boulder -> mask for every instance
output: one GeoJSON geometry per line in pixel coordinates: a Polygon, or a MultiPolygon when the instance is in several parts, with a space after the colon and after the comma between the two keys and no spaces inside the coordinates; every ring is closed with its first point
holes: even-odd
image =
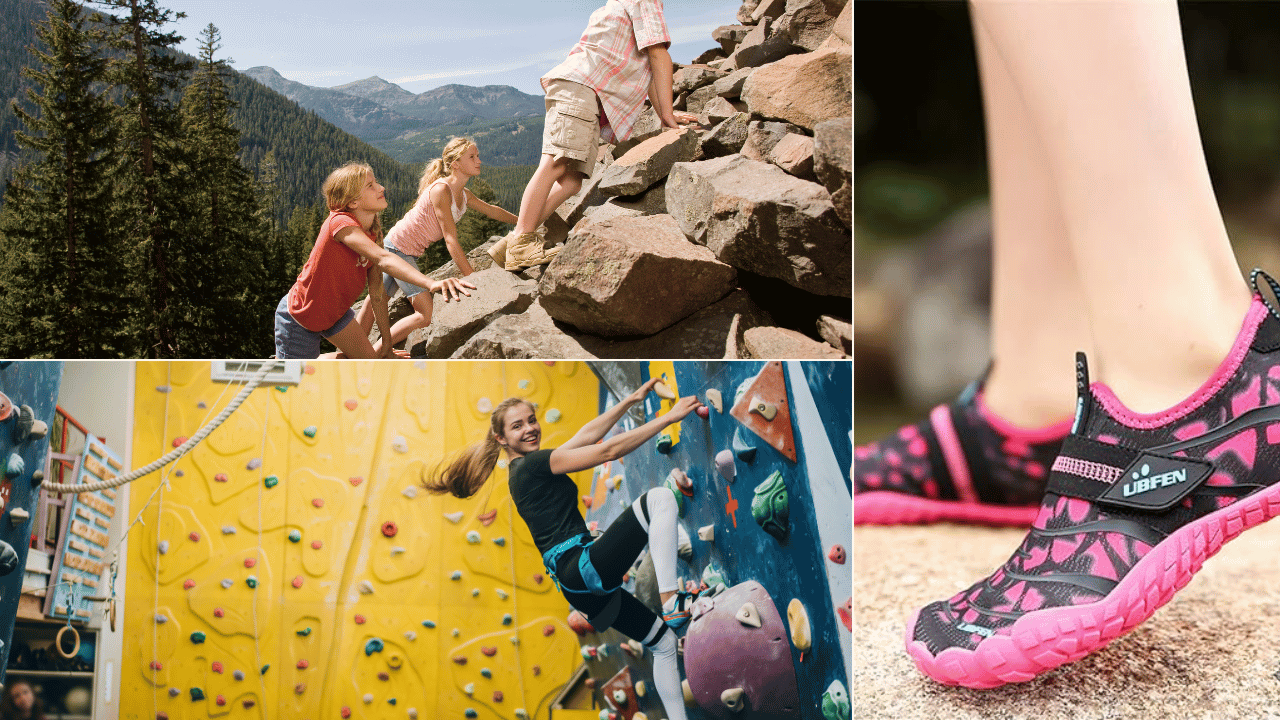
{"type": "Polygon", "coordinates": [[[819,342],[797,331],[776,327],[755,327],[744,332],[744,348],[747,358],[756,359],[815,359],[820,360],[841,359],[848,356],[823,342],[819,342]]]}
{"type": "Polygon", "coordinates": [[[833,24],[830,34],[819,50],[833,49],[851,53],[852,21],[852,2],[846,2],[833,24]]]}
{"type": "Polygon", "coordinates": [[[674,166],[667,184],[667,203],[670,212],[690,240],[707,246],[719,260],[745,271],[778,279],[813,294],[850,298],[852,290],[852,246],[848,231],[837,217],[829,193],[820,185],[791,176],[775,166],[736,155],[674,166]]]}
{"type": "Polygon", "coordinates": [[[691,92],[686,99],[685,108],[687,112],[694,114],[699,114],[709,102],[719,97],[713,86],[714,85],[705,85],[691,92]]]}
{"type": "Polygon", "coordinates": [[[634,218],[622,218],[577,226],[562,250],[548,266],[539,286],[542,305],[552,317],[570,324],[586,332],[607,337],[652,335],[722,298],[732,290],[736,274],[733,268],[717,260],[709,249],[689,243],[674,219],[669,214],[634,218]]]}
{"type": "Polygon", "coordinates": [[[771,21],[766,19],[759,22],[743,39],[723,67],[735,69],[753,68],[777,61],[794,51],[790,41],[785,34],[771,31],[771,21]]]}
{"type": "Polygon", "coordinates": [[[522,313],[533,303],[537,285],[530,281],[520,281],[501,268],[491,268],[471,274],[467,279],[478,287],[460,302],[445,303],[438,298],[434,301],[431,322],[420,342],[411,342],[409,346],[412,356],[432,358],[447,358],[476,332],[502,315],[522,313]]]}
{"type": "Polygon", "coordinates": [[[619,218],[627,218],[642,217],[644,213],[633,208],[624,207],[613,199],[589,210],[578,223],[584,225],[619,218]]]}
{"type": "Polygon", "coordinates": [[[673,92],[677,94],[691,91],[714,82],[728,73],[700,64],[694,64],[685,67],[674,73],[673,80],[673,92]]]}
{"type": "Polygon", "coordinates": [[[832,9],[825,0],[787,0],[785,12],[775,21],[775,30],[786,36],[791,44],[806,51],[818,50],[831,34],[839,8],[832,9]]]}
{"type": "Polygon", "coordinates": [[[675,163],[689,161],[695,157],[700,141],[698,133],[687,130],[664,132],[636,146],[612,163],[605,171],[599,185],[600,191],[609,196],[622,195],[637,195],[668,175],[671,168],[675,163]]]}
{"type": "Polygon", "coordinates": [[[787,0],[761,0],[758,5],[752,13],[752,19],[754,23],[760,23],[766,19],[771,20],[775,19],[784,14],[788,3],[787,0]]]}
{"type": "MultiPolygon", "coordinates": [[[[742,147],[747,137],[749,121],[749,115],[744,112],[738,112],[716,125],[713,129],[704,134],[702,138],[702,148],[704,156],[711,158],[718,157],[738,152],[742,147]]],[[[720,98],[716,98],[722,102],[727,102],[720,98]]]]}
{"type": "Polygon", "coordinates": [[[701,124],[717,124],[739,112],[745,112],[747,108],[744,103],[733,103],[723,97],[718,96],[713,98],[703,106],[701,114],[705,121],[701,124]]]}
{"type": "Polygon", "coordinates": [[[817,180],[825,186],[830,193],[838,215],[846,226],[852,229],[851,216],[852,153],[851,143],[852,123],[850,116],[821,122],[814,129],[814,172],[817,180]]]}
{"type": "Polygon", "coordinates": [[[642,358],[735,359],[742,357],[743,333],[750,328],[773,325],[773,321],[767,312],[760,308],[744,290],[735,290],[726,297],[654,335],[642,339],[614,341],[582,335],[576,338],[586,350],[597,357],[615,359],[642,358]]]}
{"type": "Polygon", "coordinates": [[[716,28],[712,33],[712,39],[719,43],[726,56],[732,54],[738,44],[742,41],[752,28],[752,26],[746,25],[727,25],[716,28]]]}
{"type": "Polygon", "coordinates": [[[773,162],[773,150],[776,145],[789,134],[803,134],[804,130],[798,126],[789,123],[753,120],[749,123],[746,141],[740,151],[747,158],[763,162],[773,162]]]}
{"type": "Polygon", "coordinates": [[[828,315],[822,315],[817,322],[817,328],[819,335],[833,347],[848,355],[852,355],[852,327],[850,322],[828,315]]]}
{"type": "MultiPolygon", "coordinates": [[[[486,242],[469,251],[466,255],[468,262],[477,273],[493,266],[493,261],[486,251],[505,236],[491,236],[486,242]]],[[[457,278],[462,276],[455,263],[451,260],[435,270],[426,275],[435,280],[442,280],[448,278],[457,278]]]]}
{"type": "Polygon", "coordinates": [[[850,53],[832,49],[789,56],[755,70],[744,85],[742,96],[754,116],[789,121],[810,130],[823,120],[852,116],[852,62],[850,53]]]}
{"type": "Polygon", "coordinates": [[[814,139],[805,135],[789,133],[773,147],[771,155],[771,161],[793,176],[808,180],[814,180],[814,139]]]}
{"type": "Polygon", "coordinates": [[[619,197],[613,198],[602,205],[591,209],[583,218],[580,223],[584,224],[597,222],[618,217],[638,217],[648,215],[666,214],[665,189],[665,183],[659,183],[652,187],[642,195],[627,198],[619,197]]]}
{"type": "Polygon", "coordinates": [[[745,25],[750,25],[754,24],[753,15],[754,12],[760,4],[760,0],[744,0],[736,14],[736,19],[741,23],[745,25]]]}
{"type": "Polygon", "coordinates": [[[631,133],[626,140],[620,140],[614,148],[610,158],[617,158],[622,156],[637,145],[661,133],[663,129],[661,121],[651,106],[646,106],[632,128],[631,133]]]}
{"type": "Polygon", "coordinates": [[[599,187],[608,164],[598,161],[591,177],[584,180],[579,192],[562,203],[554,213],[563,220],[568,227],[575,225],[590,208],[600,205],[608,199],[608,195],[601,191],[599,187]]]}
{"type": "Polygon", "coordinates": [[[735,99],[740,97],[743,86],[746,80],[755,69],[751,67],[737,69],[720,78],[712,84],[719,96],[730,99],[735,99]]]}
{"type": "Polygon", "coordinates": [[[453,354],[452,358],[483,359],[595,359],[574,338],[552,320],[540,303],[535,302],[523,313],[516,315],[503,315],[473,336],[453,354]]]}
{"type": "Polygon", "coordinates": [[[710,48],[694,58],[693,64],[706,64],[714,69],[718,67],[709,64],[711,63],[724,60],[728,53],[721,48],[717,47],[710,48]]]}

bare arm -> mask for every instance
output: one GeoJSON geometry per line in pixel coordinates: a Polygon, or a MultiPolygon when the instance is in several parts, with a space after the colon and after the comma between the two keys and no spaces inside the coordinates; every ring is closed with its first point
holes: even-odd
{"type": "Polygon", "coordinates": [[[458,239],[452,212],[453,198],[451,189],[446,185],[435,185],[428,190],[430,203],[442,232],[447,251],[463,276],[472,274],[474,270],[467,259],[466,254],[461,247],[458,239]]]}
{"type": "Polygon", "coordinates": [[[362,231],[355,227],[345,227],[336,233],[335,238],[367,260],[378,270],[398,279],[420,286],[432,292],[440,292],[446,300],[459,299],[464,295],[469,296],[467,289],[475,289],[474,285],[465,281],[454,278],[438,281],[432,280],[401,258],[379,246],[362,231]]]}
{"type": "Polygon", "coordinates": [[[553,450],[549,458],[550,469],[553,473],[562,474],[585,470],[627,455],[655,436],[668,426],[678,422],[701,405],[695,396],[680,398],[673,408],[663,415],[633,430],[617,435],[602,442],[579,447],[562,446],[553,450]]]}
{"type": "Polygon", "coordinates": [[[374,345],[375,352],[381,357],[387,357],[393,349],[393,343],[387,342],[390,338],[390,328],[388,304],[382,281],[382,275],[376,265],[371,264],[367,272],[368,292],[366,303],[371,305],[380,336],[378,343],[374,345]]]}
{"type": "Polygon", "coordinates": [[[686,123],[695,121],[697,117],[687,113],[677,113],[673,111],[673,64],[666,45],[659,44],[646,48],[651,70],[651,80],[648,93],[650,101],[664,127],[679,129],[682,121],[686,123]]]}
{"type": "Polygon", "coordinates": [[[469,191],[466,191],[467,207],[472,210],[480,212],[490,218],[506,223],[514,225],[517,221],[517,216],[498,206],[490,204],[480,199],[469,191]]]}
{"type": "Polygon", "coordinates": [[[622,417],[630,407],[642,401],[659,378],[651,378],[638,389],[594,419],[587,423],[567,442],[559,447],[570,449],[592,445],[601,440],[607,433],[622,417]]]}

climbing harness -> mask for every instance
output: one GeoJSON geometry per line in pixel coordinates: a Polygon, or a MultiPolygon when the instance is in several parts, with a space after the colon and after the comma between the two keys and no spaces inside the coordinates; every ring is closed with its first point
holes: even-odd
{"type": "Polygon", "coordinates": [[[590,533],[584,533],[557,544],[543,555],[546,570],[558,589],[568,593],[604,596],[612,594],[621,588],[621,584],[609,589],[605,588],[601,578],[591,562],[587,550],[594,540],[590,533]],[[565,587],[557,577],[556,568],[561,557],[567,552],[578,547],[582,548],[578,563],[579,571],[586,586],[587,590],[577,590],[565,587]]]}

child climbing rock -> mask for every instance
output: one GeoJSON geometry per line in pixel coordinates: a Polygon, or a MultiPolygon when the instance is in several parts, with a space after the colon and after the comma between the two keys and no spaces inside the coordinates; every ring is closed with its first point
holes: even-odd
{"type": "Polygon", "coordinates": [[[319,357],[322,337],[329,339],[343,356],[359,358],[385,357],[392,354],[393,343],[380,342],[376,347],[367,340],[370,326],[360,325],[350,307],[368,285],[373,311],[383,338],[389,337],[389,319],[381,272],[443,294],[446,300],[459,299],[476,286],[457,279],[432,281],[407,262],[380,246],[381,232],[379,213],[387,207],[383,186],[378,184],[371,167],[362,163],[349,163],[331,173],[322,186],[330,216],[323,223],[311,254],[290,291],[279,301],[275,314],[276,357],[280,359],[307,359],[319,357]]]}
{"type": "Polygon", "coordinates": [[[654,654],[654,683],[670,720],[686,719],[678,668],[675,630],[688,622],[693,596],[680,590],[676,572],[678,507],[673,492],[665,486],[646,491],[597,538],[593,539],[578,508],[577,486],[566,474],[586,470],[628,454],[702,405],[695,397],[681,398],[670,411],[639,427],[601,441],[631,406],[642,401],[658,381],[654,378],[582,428],[568,441],[556,449],[542,449],[540,427],[534,407],[521,397],[506,398],[492,413],[490,430],[483,442],[472,445],[446,466],[434,469],[422,483],[428,491],[468,497],[476,493],[492,472],[501,450],[510,459],[509,486],[517,512],[528,526],[548,572],[571,605],[585,614],[597,632],[612,627],[649,647],[654,654]],[[653,559],[664,615],[660,618],[621,587],[623,576],[647,544],[653,559]]]}
{"type": "Polygon", "coordinates": [[[693,114],[673,112],[673,69],[668,47],[670,43],[661,0],[609,0],[591,16],[587,28],[566,59],[540,79],[545,92],[546,116],[540,164],[525,189],[515,230],[489,250],[495,261],[512,271],[549,262],[559,249],[544,247],[545,233],[537,228],[562,202],[577,193],[594,167],[600,138],[613,143],[629,138],[647,96],[664,127],[677,129],[697,119],[693,114]]]}
{"type": "MultiPolygon", "coordinates": [[[[474,272],[458,239],[456,224],[468,209],[477,211],[493,219],[515,224],[517,217],[504,209],[485,202],[465,188],[469,180],[479,175],[482,165],[477,144],[471,138],[457,137],[445,145],[440,157],[428,164],[420,180],[416,204],[388,231],[383,245],[390,252],[416,267],[418,259],[430,244],[443,239],[450,256],[464,277],[474,272]]],[[[423,292],[428,288],[384,274],[383,285],[386,297],[391,297],[398,283],[415,312],[395,322],[390,331],[390,345],[401,343],[413,330],[430,324],[433,308],[431,292],[423,292]]],[[[373,302],[372,295],[363,304],[357,317],[363,327],[371,327],[373,315],[373,302]]]]}

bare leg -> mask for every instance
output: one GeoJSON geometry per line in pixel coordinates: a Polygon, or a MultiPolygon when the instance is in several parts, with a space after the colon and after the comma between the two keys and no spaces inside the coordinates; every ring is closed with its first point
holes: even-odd
{"type": "Polygon", "coordinates": [[[343,329],[327,339],[342,353],[348,358],[363,359],[371,359],[379,357],[374,347],[369,341],[367,331],[362,328],[358,322],[351,322],[343,329]]]}
{"type": "MultiPolygon", "coordinates": [[[[554,184],[562,178],[568,170],[568,159],[554,160],[550,154],[543,154],[538,167],[525,189],[514,231],[516,235],[534,232],[544,217],[544,212],[554,184]]],[[[556,206],[551,206],[552,211],[556,206]]]]}
{"type": "Polygon", "coordinates": [[[397,344],[406,339],[415,329],[430,325],[433,309],[433,301],[431,292],[424,291],[410,297],[410,302],[415,312],[398,320],[392,327],[390,331],[392,345],[397,344]]]}
{"type": "Polygon", "coordinates": [[[576,171],[567,171],[553,187],[539,218],[539,224],[545,223],[547,219],[563,202],[577,193],[581,188],[584,177],[581,173],[576,171]]]}
{"type": "Polygon", "coordinates": [[[983,394],[988,407],[1017,426],[1041,428],[1070,416],[1074,402],[1074,352],[1091,350],[1092,342],[1072,252],[1045,151],[1012,80],[986,33],[976,23],[974,29],[979,59],[986,123],[993,220],[992,356],[995,360],[983,394]]]}
{"type": "Polygon", "coordinates": [[[1173,0],[1130,2],[1026,2],[1019,0],[972,0],[974,20],[986,30],[1005,63],[1045,146],[1067,225],[1097,353],[1091,360],[1095,377],[1104,380],[1134,411],[1153,412],[1170,406],[1193,392],[1217,367],[1233,343],[1249,301],[1215,201],[1195,121],[1176,6],[1173,0]]]}

